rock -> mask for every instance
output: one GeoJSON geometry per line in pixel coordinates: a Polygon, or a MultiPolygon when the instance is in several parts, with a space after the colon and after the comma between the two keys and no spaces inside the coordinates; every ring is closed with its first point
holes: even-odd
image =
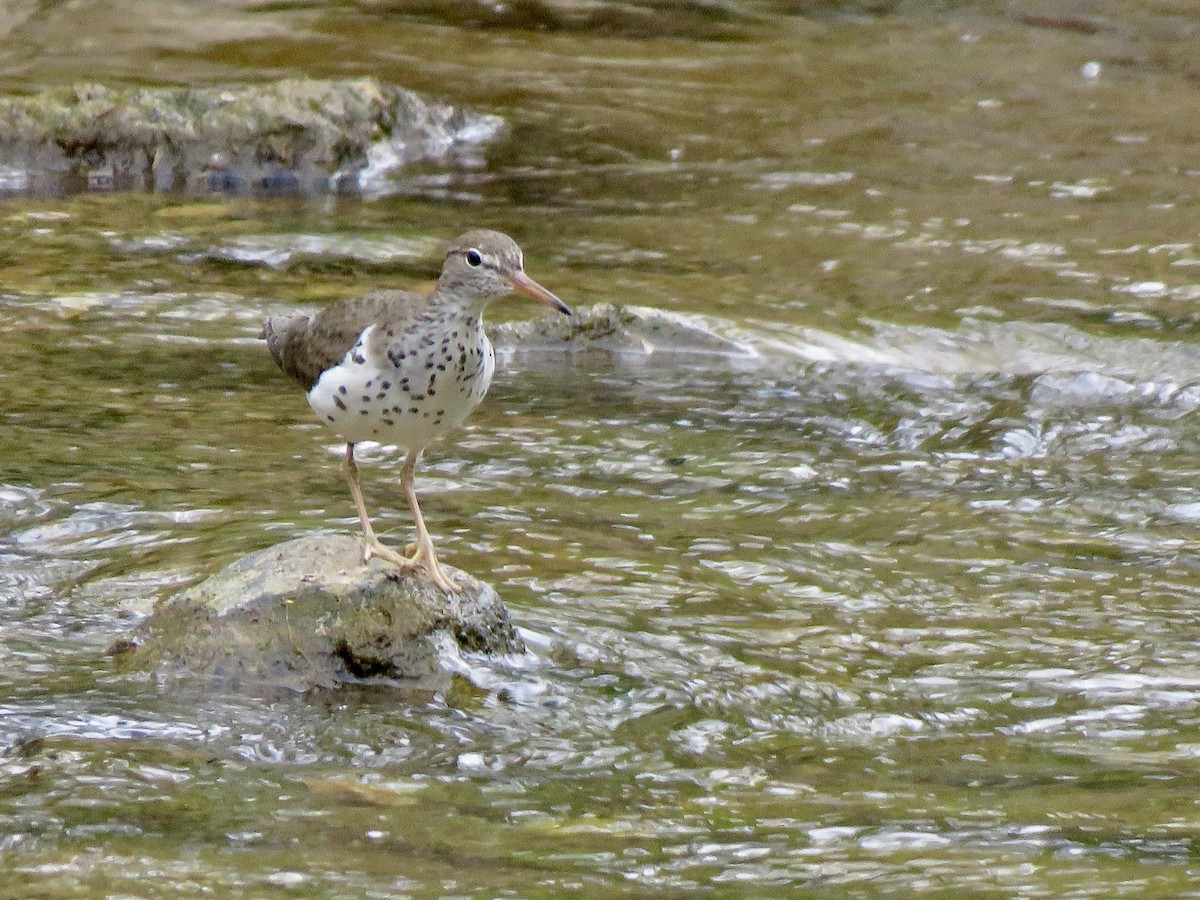
{"type": "Polygon", "coordinates": [[[464,652],[501,654],[525,651],[495,590],[464,572],[446,567],[464,590],[450,597],[434,587],[421,574],[407,574],[377,559],[364,566],[360,540],[353,536],[320,534],[297,539],[247,555],[215,575],[161,603],[132,636],[113,648],[128,666],[212,676],[223,681],[279,686],[299,690],[368,683],[446,690],[464,652]]]}
{"type": "Polygon", "coordinates": [[[95,83],[21,97],[0,97],[0,179],[7,190],[84,189],[96,190],[143,189],[218,192],[318,193],[333,187],[376,194],[386,193],[390,174],[412,160],[447,157],[491,140],[501,132],[504,120],[432,102],[402,88],[367,78],[352,80],[291,79],[264,84],[226,87],[117,89],[95,83]]]}
{"type": "Polygon", "coordinates": [[[492,329],[491,336],[497,349],[512,352],[555,350],[572,351],[594,350],[617,354],[704,354],[735,358],[752,359],[759,355],[754,348],[717,334],[702,317],[669,312],[648,307],[610,304],[596,304],[590,307],[577,309],[571,317],[555,315],[532,320],[501,324],[492,329]]]}

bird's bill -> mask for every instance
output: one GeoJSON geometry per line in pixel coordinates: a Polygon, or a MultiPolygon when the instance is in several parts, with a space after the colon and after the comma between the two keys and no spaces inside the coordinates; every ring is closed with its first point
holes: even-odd
{"type": "Polygon", "coordinates": [[[571,310],[556,296],[544,288],[522,271],[518,271],[508,276],[508,280],[514,292],[522,294],[556,309],[565,315],[571,315],[571,310]]]}

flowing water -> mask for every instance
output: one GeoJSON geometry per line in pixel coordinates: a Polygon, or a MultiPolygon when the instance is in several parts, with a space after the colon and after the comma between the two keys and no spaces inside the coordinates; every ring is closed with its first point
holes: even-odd
{"type": "MultiPolygon", "coordinates": [[[[178,4],[85,0],[16,16],[0,46],[0,86],[17,92],[78,80],[198,84],[367,73],[508,118],[511,130],[480,169],[412,169],[391,198],[282,200],[123,194],[4,199],[0,216],[0,897],[454,897],[675,896],[1200,897],[1200,346],[1196,55],[1200,19],[1188,2],[787,4],[590,8],[540,17],[535,6],[400,3],[178,4]],[[638,303],[697,318],[757,351],[754,357],[509,353],[469,428],[429,454],[419,486],[444,558],[497,585],[531,648],[526,656],[483,666],[446,698],[373,691],[251,696],[117,672],[105,650],[159,599],[254,550],[297,535],[356,528],[335,445],[255,338],[263,313],[383,286],[419,286],[437,273],[439,243],[471,225],[503,228],[523,243],[529,273],[572,304],[638,303]]],[[[378,448],[363,467],[368,500],[388,541],[409,536],[395,448],[378,448]]],[[[509,300],[492,308],[500,320],[539,314],[509,300]]]]}

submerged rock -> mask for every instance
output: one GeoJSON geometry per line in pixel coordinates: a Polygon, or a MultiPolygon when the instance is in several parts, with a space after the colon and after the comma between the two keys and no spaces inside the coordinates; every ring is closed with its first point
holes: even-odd
{"type": "Polygon", "coordinates": [[[716,333],[702,317],[669,312],[648,307],[607,304],[597,304],[590,307],[578,309],[570,318],[558,315],[532,320],[502,324],[492,329],[492,339],[497,349],[513,352],[552,350],[577,351],[594,350],[618,354],[703,354],[750,359],[759,356],[754,348],[716,333]]]}
{"type": "Polygon", "coordinates": [[[461,652],[510,653],[525,650],[496,591],[462,571],[446,567],[464,590],[449,596],[432,586],[421,573],[410,576],[379,560],[363,565],[361,541],[353,536],[320,534],[300,538],[245,556],[219,573],[161,603],[121,649],[128,664],[170,672],[193,673],[233,681],[301,689],[375,683],[444,690],[461,664],[461,652]]]}
{"type": "Polygon", "coordinates": [[[430,101],[400,87],[369,78],[352,80],[296,79],[236,87],[119,89],[93,83],[22,97],[0,97],[0,191],[149,189],[233,192],[315,193],[334,187],[372,193],[385,193],[388,174],[415,159],[444,158],[464,148],[476,148],[501,132],[503,120],[430,101]]]}

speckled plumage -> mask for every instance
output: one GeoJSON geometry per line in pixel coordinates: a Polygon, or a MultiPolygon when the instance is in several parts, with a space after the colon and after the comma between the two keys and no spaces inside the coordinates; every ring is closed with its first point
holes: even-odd
{"type": "MultiPolygon", "coordinates": [[[[313,381],[315,352],[297,354],[294,361],[308,387],[308,401],[318,417],[349,442],[373,439],[421,449],[462,422],[486,394],[494,369],[494,352],[482,328],[481,315],[436,305],[421,306],[420,298],[400,294],[378,310],[381,316],[367,324],[338,362],[324,367],[313,381]]],[[[321,327],[320,315],[312,324],[321,327]]]]}
{"type": "Polygon", "coordinates": [[[347,474],[367,540],[367,556],[378,555],[406,568],[426,560],[435,583],[452,590],[454,584],[440,571],[410,482],[418,457],[428,445],[458,425],[483,400],[494,373],[494,353],[483,328],[483,311],[490,300],[518,291],[569,314],[563,303],[524,274],[521,250],[509,237],[494,231],[478,230],[464,234],[450,246],[436,289],[426,297],[398,290],[339,300],[312,316],[270,317],[262,328],[270,353],[282,370],[306,388],[310,405],[319,418],[347,441],[347,474]],[[417,524],[418,550],[410,560],[382,547],[374,537],[362,500],[352,453],[355,442],[372,439],[400,444],[410,451],[401,477],[417,524]]]}

